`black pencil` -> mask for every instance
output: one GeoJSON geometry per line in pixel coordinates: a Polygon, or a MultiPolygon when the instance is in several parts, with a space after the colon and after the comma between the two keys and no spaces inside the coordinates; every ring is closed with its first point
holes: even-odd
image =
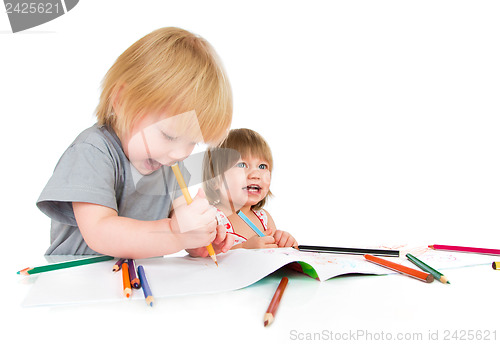
{"type": "Polygon", "coordinates": [[[354,248],[340,247],[317,246],[299,245],[298,248],[300,251],[304,251],[326,253],[351,254],[362,255],[369,254],[377,256],[399,257],[400,252],[397,250],[373,249],[354,248]]]}

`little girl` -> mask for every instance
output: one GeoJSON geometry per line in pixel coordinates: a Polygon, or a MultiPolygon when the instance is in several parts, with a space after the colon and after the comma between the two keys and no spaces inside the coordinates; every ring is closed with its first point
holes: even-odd
{"type": "Polygon", "coordinates": [[[218,208],[217,217],[219,225],[224,225],[228,233],[233,234],[235,238],[234,248],[265,248],[297,246],[297,242],[292,235],[285,231],[277,230],[273,219],[269,213],[263,209],[268,197],[272,195],[270,188],[273,160],[270,148],[262,136],[253,130],[247,129],[235,129],[230,131],[227,137],[217,149],[208,150],[204,166],[204,189],[208,200],[218,208]],[[243,219],[244,215],[252,222],[264,236],[259,236],[243,219]]]}

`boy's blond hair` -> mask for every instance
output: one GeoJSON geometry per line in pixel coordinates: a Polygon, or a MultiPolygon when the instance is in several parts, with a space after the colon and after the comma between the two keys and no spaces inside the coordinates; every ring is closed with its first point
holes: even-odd
{"type": "Polygon", "coordinates": [[[203,136],[203,141],[210,144],[218,144],[225,136],[230,125],[232,117],[232,94],[229,82],[220,60],[210,44],[205,39],[179,28],[169,27],[156,30],[137,41],[121,55],[107,73],[102,83],[102,92],[96,112],[99,124],[111,126],[117,133],[124,133],[132,129],[134,123],[148,113],[166,111],[171,115],[179,114],[194,110],[203,136]],[[119,102],[120,116],[114,114],[114,105],[119,102]]]}
{"type": "MultiPolygon", "coordinates": [[[[268,144],[262,136],[251,129],[242,128],[240,129],[232,129],[224,141],[216,148],[209,149],[205,156],[203,172],[204,176],[204,180],[203,187],[209,201],[218,201],[219,195],[218,189],[223,181],[223,173],[236,164],[240,157],[244,159],[251,156],[256,157],[265,161],[269,164],[268,168],[271,173],[273,168],[273,159],[271,150],[268,144]]],[[[252,206],[251,209],[256,211],[263,208],[268,198],[273,195],[270,190],[267,195],[258,203],[252,206]]]]}

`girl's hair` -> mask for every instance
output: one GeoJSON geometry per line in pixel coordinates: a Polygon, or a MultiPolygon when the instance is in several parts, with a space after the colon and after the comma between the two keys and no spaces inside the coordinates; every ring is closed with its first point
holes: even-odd
{"type": "MultiPolygon", "coordinates": [[[[220,197],[217,190],[222,182],[222,178],[225,171],[234,166],[240,157],[244,159],[252,156],[267,161],[270,173],[272,173],[273,165],[272,153],[268,144],[262,136],[253,130],[243,128],[241,129],[235,129],[231,130],[225,140],[216,148],[209,149],[206,154],[203,166],[203,187],[209,201],[213,202],[218,201],[220,197]]],[[[258,203],[251,207],[252,210],[259,210],[263,208],[268,198],[273,195],[270,190],[267,195],[258,203]]]]}
{"type": "Polygon", "coordinates": [[[232,94],[230,85],[221,62],[211,45],[205,39],[179,28],[169,27],[156,30],[137,41],[122,54],[108,71],[102,83],[102,92],[96,112],[99,124],[111,126],[118,134],[131,130],[135,122],[148,113],[165,111],[172,115],[195,111],[202,134],[204,142],[215,145],[224,139],[232,119],[232,94]],[[120,116],[116,116],[113,105],[119,103],[120,116]]]}

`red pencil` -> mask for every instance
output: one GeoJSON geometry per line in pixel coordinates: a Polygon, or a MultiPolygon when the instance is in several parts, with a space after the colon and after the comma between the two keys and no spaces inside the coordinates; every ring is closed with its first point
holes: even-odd
{"type": "Polygon", "coordinates": [[[498,249],[489,249],[483,248],[467,247],[459,246],[439,245],[429,245],[428,247],[432,249],[439,250],[456,251],[458,252],[475,253],[491,255],[500,255],[500,250],[498,249]]]}
{"type": "Polygon", "coordinates": [[[264,326],[267,326],[273,322],[276,315],[276,312],[283,294],[288,282],[288,278],[287,277],[283,277],[280,282],[271,301],[267,310],[265,314],[264,321],[264,326]]]}
{"type": "Polygon", "coordinates": [[[429,283],[434,281],[434,278],[432,274],[410,268],[381,258],[370,255],[364,255],[365,259],[371,262],[382,266],[400,273],[420,280],[429,283]]]}

